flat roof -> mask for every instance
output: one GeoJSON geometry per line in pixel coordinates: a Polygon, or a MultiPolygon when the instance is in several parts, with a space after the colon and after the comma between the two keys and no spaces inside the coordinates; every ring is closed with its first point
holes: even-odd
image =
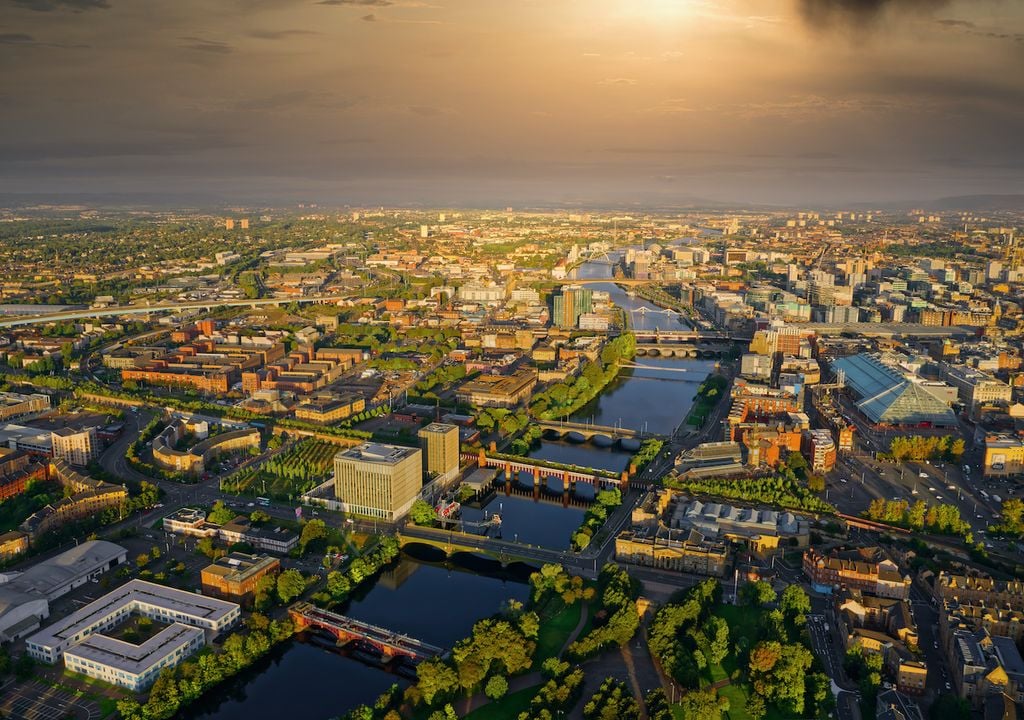
{"type": "Polygon", "coordinates": [[[367,442],[358,446],[344,449],[335,455],[336,459],[340,458],[348,460],[392,465],[400,462],[415,454],[419,453],[421,449],[379,443],[367,442]]]}
{"type": "Polygon", "coordinates": [[[101,597],[29,638],[30,642],[42,646],[54,647],[63,644],[80,632],[100,623],[124,607],[139,603],[161,608],[182,615],[215,623],[239,608],[237,604],[137,579],[133,580],[101,597]]]}
{"type": "Polygon", "coordinates": [[[0,589],[42,596],[48,596],[55,590],[65,584],[89,574],[128,552],[125,548],[117,544],[101,540],[94,540],[82,543],[52,558],[40,562],[22,572],[5,584],[0,585],[0,589]]]}
{"type": "Polygon", "coordinates": [[[111,667],[139,676],[152,668],[165,658],[196,639],[205,637],[204,631],[200,628],[176,622],[169,626],[139,645],[98,633],[92,634],[76,645],[66,650],[65,655],[79,658],[111,667]]]}

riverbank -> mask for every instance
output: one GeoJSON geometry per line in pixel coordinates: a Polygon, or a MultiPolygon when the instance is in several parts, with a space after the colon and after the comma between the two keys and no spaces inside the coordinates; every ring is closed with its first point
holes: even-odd
{"type": "Polygon", "coordinates": [[[701,427],[706,422],[707,418],[722,399],[722,394],[728,385],[728,379],[720,375],[711,375],[700,385],[692,408],[686,419],[687,424],[694,427],[701,427]]]}

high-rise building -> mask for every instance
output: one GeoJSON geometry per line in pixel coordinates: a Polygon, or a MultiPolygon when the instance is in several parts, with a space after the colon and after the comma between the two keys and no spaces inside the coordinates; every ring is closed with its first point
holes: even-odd
{"type": "Polygon", "coordinates": [[[394,521],[407,513],[422,488],[421,449],[373,443],[364,444],[339,451],[334,458],[335,476],[335,495],[348,512],[394,521]]]}
{"type": "Polygon", "coordinates": [[[452,480],[457,476],[459,469],[459,453],[460,447],[459,430],[456,425],[441,423],[432,423],[419,431],[418,435],[420,439],[423,452],[423,469],[431,479],[436,479],[443,484],[452,480]]]}
{"type": "Polygon", "coordinates": [[[593,312],[593,295],[591,290],[577,285],[562,286],[560,293],[553,298],[553,324],[560,328],[567,329],[576,328],[581,314],[593,312]]]}
{"type": "Polygon", "coordinates": [[[225,229],[228,230],[233,230],[235,226],[235,221],[232,219],[226,219],[225,222],[225,229]]]}
{"type": "Polygon", "coordinates": [[[54,458],[64,460],[72,465],[81,466],[87,465],[93,460],[98,458],[100,453],[100,446],[95,426],[78,431],[68,428],[62,428],[52,431],[51,438],[54,458]]]}
{"type": "Polygon", "coordinates": [[[244,230],[245,229],[249,229],[249,221],[246,217],[246,219],[241,219],[240,222],[240,228],[244,230]]]}

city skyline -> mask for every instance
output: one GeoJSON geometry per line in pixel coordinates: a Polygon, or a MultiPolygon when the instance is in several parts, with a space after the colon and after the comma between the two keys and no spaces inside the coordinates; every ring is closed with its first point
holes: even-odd
{"type": "Polygon", "coordinates": [[[1021,193],[1024,80],[1010,71],[1024,56],[1024,10],[1016,3],[822,0],[553,0],[506,3],[483,1],[355,0],[224,2],[212,8],[194,1],[133,4],[118,0],[13,0],[0,9],[0,92],[5,139],[0,143],[0,194],[142,193],[270,203],[306,200],[338,204],[674,206],[712,202],[796,205],[927,201],[950,195],[1021,193]]]}

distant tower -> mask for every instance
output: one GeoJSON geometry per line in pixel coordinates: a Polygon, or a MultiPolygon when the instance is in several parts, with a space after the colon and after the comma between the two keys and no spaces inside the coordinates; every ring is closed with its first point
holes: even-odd
{"type": "Polygon", "coordinates": [[[429,227],[426,225],[420,225],[420,238],[429,238],[429,227]]]}
{"type": "Polygon", "coordinates": [[[249,228],[249,219],[245,218],[240,220],[240,228],[244,230],[249,228]]]}
{"type": "Polygon", "coordinates": [[[228,230],[233,230],[235,226],[235,221],[232,219],[226,219],[225,222],[225,229],[228,230]]]}

